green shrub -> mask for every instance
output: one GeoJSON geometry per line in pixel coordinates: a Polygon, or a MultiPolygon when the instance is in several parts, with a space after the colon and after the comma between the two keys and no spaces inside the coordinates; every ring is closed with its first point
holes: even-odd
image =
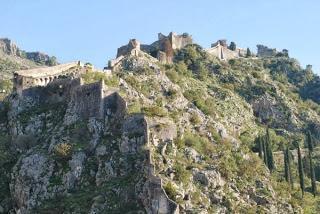
{"type": "Polygon", "coordinates": [[[171,100],[175,100],[173,99],[177,98],[177,92],[178,94],[177,90],[173,89],[175,88],[170,87],[166,93],[166,96],[171,100]]]}
{"type": "Polygon", "coordinates": [[[186,171],[186,168],[181,164],[176,164],[173,169],[174,169],[175,173],[175,175],[174,179],[177,180],[185,185],[186,183],[187,185],[190,180],[191,174],[187,169],[186,171]]]}
{"type": "Polygon", "coordinates": [[[184,143],[182,143],[186,146],[194,148],[195,150],[201,154],[205,155],[209,155],[213,153],[214,151],[214,147],[212,143],[206,138],[195,134],[190,133],[186,133],[183,139],[184,143]]]}
{"type": "Polygon", "coordinates": [[[104,83],[109,86],[113,87],[117,87],[119,85],[119,81],[118,77],[114,76],[109,76],[102,72],[87,72],[81,76],[86,84],[97,82],[101,80],[104,80],[104,83]]]}
{"type": "Polygon", "coordinates": [[[174,83],[178,83],[179,79],[180,79],[178,73],[176,71],[170,70],[165,72],[167,73],[166,74],[169,79],[174,83]]]}
{"type": "Polygon", "coordinates": [[[183,95],[191,102],[192,102],[204,113],[208,115],[214,115],[214,105],[215,107],[214,100],[210,97],[205,98],[202,96],[198,96],[204,94],[204,92],[203,91],[198,89],[199,90],[189,90],[185,91],[183,95]]]}
{"type": "Polygon", "coordinates": [[[167,113],[163,108],[156,106],[152,106],[148,107],[143,107],[141,110],[142,112],[148,116],[152,117],[153,116],[163,117],[167,115],[167,113]]]}
{"type": "Polygon", "coordinates": [[[63,143],[56,145],[54,149],[55,154],[58,158],[59,159],[63,160],[67,160],[71,159],[72,153],[72,146],[68,143],[63,143]]]}
{"type": "Polygon", "coordinates": [[[170,182],[168,182],[164,187],[164,189],[166,193],[171,200],[176,201],[177,191],[173,184],[170,182]]]}
{"type": "Polygon", "coordinates": [[[201,117],[196,113],[192,113],[189,120],[190,120],[190,121],[193,125],[197,125],[201,123],[201,117]]]}

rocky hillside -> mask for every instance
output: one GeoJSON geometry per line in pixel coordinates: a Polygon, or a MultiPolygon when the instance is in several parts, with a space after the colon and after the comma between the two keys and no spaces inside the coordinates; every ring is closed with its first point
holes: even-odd
{"type": "Polygon", "coordinates": [[[13,42],[9,39],[5,38],[0,38],[0,100],[2,100],[4,96],[10,93],[10,89],[12,86],[11,82],[7,80],[12,79],[12,72],[14,71],[32,68],[44,66],[52,66],[57,64],[56,57],[51,57],[46,54],[39,52],[27,52],[21,49],[13,42]]]}
{"type": "MultiPolygon", "coordinates": [[[[195,44],[189,44],[180,49],[170,50],[170,63],[161,63],[147,52],[134,47],[134,51],[125,52],[113,65],[111,76],[100,72],[88,72],[82,75],[81,86],[74,87],[75,81],[67,78],[55,81],[45,87],[35,87],[28,96],[21,96],[13,92],[7,97],[0,116],[0,213],[172,213],[319,213],[320,196],[311,196],[309,168],[305,167],[305,193],[303,199],[300,190],[295,146],[294,142],[303,141],[305,132],[309,131],[317,143],[320,138],[320,108],[317,94],[308,92],[318,87],[318,78],[310,67],[303,69],[296,60],[285,54],[261,57],[246,56],[228,60],[220,60],[195,44]],[[257,154],[257,137],[265,135],[266,127],[269,127],[271,150],[274,154],[276,168],[270,171],[257,154]],[[282,149],[288,147],[293,156],[292,169],[294,180],[292,187],[285,179],[282,149]],[[94,113],[101,110],[96,91],[107,95],[103,102],[106,109],[101,116],[94,113]]],[[[317,171],[320,167],[319,154],[315,148],[314,162],[317,171]]],[[[316,177],[320,182],[320,173],[316,171],[316,177]]],[[[305,155],[304,163],[308,162],[305,155]]]]}

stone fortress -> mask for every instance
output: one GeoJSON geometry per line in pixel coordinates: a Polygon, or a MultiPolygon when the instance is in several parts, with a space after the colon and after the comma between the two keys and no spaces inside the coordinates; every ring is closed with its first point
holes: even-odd
{"type": "Polygon", "coordinates": [[[237,48],[234,50],[232,50],[229,48],[226,40],[218,40],[217,42],[212,44],[210,48],[206,50],[208,53],[214,56],[215,56],[221,60],[227,60],[236,58],[245,57],[247,54],[247,50],[242,48],[237,48]]]}
{"type": "MultiPolygon", "coordinates": [[[[87,72],[96,72],[90,64],[83,65],[81,62],[72,62],[51,67],[46,67],[27,70],[23,70],[14,72],[14,87],[19,99],[30,98],[36,102],[50,104],[67,101],[67,111],[64,121],[66,124],[75,122],[79,119],[83,119],[87,120],[93,117],[102,120],[106,123],[112,124],[123,119],[126,113],[126,101],[119,94],[117,90],[107,87],[102,80],[94,83],[84,84],[81,75],[87,72]]],[[[144,45],[135,39],[130,40],[128,44],[119,48],[118,47],[117,58],[110,61],[108,67],[103,71],[107,74],[110,74],[114,67],[122,61],[126,55],[138,56],[142,53],[147,54],[162,63],[173,63],[174,51],[193,43],[192,37],[187,34],[178,35],[174,33],[170,33],[167,37],[162,34],[158,34],[158,40],[150,45],[144,45]]],[[[179,213],[179,206],[168,197],[163,188],[161,179],[155,175],[154,167],[150,151],[148,151],[146,163],[148,167],[147,174],[147,181],[145,184],[145,196],[144,205],[153,213],[179,213]]],[[[229,49],[226,40],[218,40],[213,46],[205,51],[221,60],[227,60],[246,56],[246,50],[239,48],[233,51],[229,49]]],[[[124,128],[127,132],[126,140],[133,133],[137,133],[137,127],[140,127],[139,131],[143,134],[142,143],[149,143],[149,131],[148,122],[145,117],[137,118],[134,117],[124,120],[124,128]]],[[[277,54],[276,50],[258,46],[258,56],[263,56],[267,57],[277,54]]],[[[121,151],[130,153],[133,149],[134,144],[129,141],[121,144],[121,151]]]]}
{"type": "MultiPolygon", "coordinates": [[[[117,58],[109,61],[108,66],[104,68],[103,72],[107,75],[110,75],[115,67],[122,62],[126,55],[139,56],[139,54],[143,54],[147,55],[152,59],[161,63],[173,63],[174,51],[181,49],[188,45],[193,44],[192,36],[186,33],[179,35],[171,31],[168,36],[158,33],[158,40],[149,45],[142,44],[136,39],[131,39],[128,44],[117,49],[117,58]]],[[[71,79],[80,78],[81,75],[91,70],[96,71],[91,64],[86,64],[84,65],[79,61],[48,67],[44,67],[26,70],[15,71],[13,80],[14,84],[14,88],[18,95],[22,95],[25,90],[27,89],[40,86],[45,86],[58,79],[71,79]]],[[[247,50],[242,48],[235,48],[235,50],[231,50],[226,40],[222,39],[212,44],[210,48],[206,50],[209,54],[216,57],[221,60],[227,60],[237,58],[245,57],[247,53],[247,50]]],[[[256,55],[258,57],[272,57],[278,54],[287,55],[288,51],[285,49],[278,53],[276,49],[272,49],[262,45],[257,45],[258,51],[256,55]]],[[[13,49],[16,53],[15,46],[11,47],[3,46],[7,51],[13,49]]]]}
{"type": "Polygon", "coordinates": [[[81,77],[81,75],[87,72],[102,72],[94,69],[92,65],[87,64],[83,65],[80,61],[49,67],[44,67],[26,70],[22,70],[14,72],[14,90],[20,99],[27,98],[33,100],[34,103],[39,104],[43,103],[50,104],[61,102],[69,103],[68,109],[75,114],[77,118],[86,119],[93,117],[100,119],[104,118],[109,114],[113,113],[113,115],[123,115],[126,107],[125,101],[121,98],[116,89],[109,88],[105,85],[103,80],[86,85],[81,77]]]}
{"type": "MultiPolygon", "coordinates": [[[[131,39],[127,45],[122,46],[118,48],[116,58],[109,61],[105,71],[110,72],[123,60],[126,55],[138,56],[140,53],[147,54],[155,59],[161,63],[172,63],[173,61],[174,51],[181,49],[188,45],[193,44],[192,36],[186,33],[179,35],[171,31],[167,37],[161,33],[158,34],[158,40],[149,45],[145,44],[141,44],[137,39],[131,39]]],[[[211,48],[205,49],[209,54],[216,57],[220,60],[226,61],[232,59],[246,57],[247,55],[247,49],[236,47],[235,50],[232,50],[225,39],[221,39],[211,45],[211,48]]],[[[272,49],[262,45],[257,45],[258,51],[256,55],[252,53],[251,57],[271,57],[275,56],[280,53],[285,55],[289,53],[285,48],[282,52],[278,52],[276,49],[272,49]]]]}

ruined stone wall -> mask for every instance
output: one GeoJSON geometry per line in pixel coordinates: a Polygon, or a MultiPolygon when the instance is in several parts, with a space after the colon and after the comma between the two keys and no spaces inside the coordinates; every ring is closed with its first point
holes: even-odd
{"type": "Polygon", "coordinates": [[[84,73],[85,71],[79,64],[78,62],[74,62],[72,63],[64,64],[56,66],[50,67],[39,68],[26,70],[16,71],[14,74],[14,88],[16,92],[20,95],[21,95],[23,90],[33,87],[40,86],[45,86],[51,82],[59,78],[71,77],[72,78],[80,77],[80,74],[84,73]]]}
{"type": "Polygon", "coordinates": [[[194,43],[193,42],[192,37],[186,34],[178,35],[175,33],[171,32],[168,36],[166,36],[160,33],[158,35],[158,44],[154,45],[158,48],[158,60],[161,62],[170,63],[172,63],[174,52],[174,50],[181,49],[185,47],[186,45],[194,43]],[[163,53],[159,53],[160,51],[163,53]]]}
{"type": "Polygon", "coordinates": [[[193,40],[191,36],[187,34],[178,35],[175,33],[171,32],[169,35],[169,37],[171,41],[172,47],[174,50],[183,48],[184,47],[189,44],[192,44],[193,42],[193,40]]]}
{"type": "Polygon", "coordinates": [[[238,48],[234,51],[229,49],[226,40],[218,40],[218,41],[212,44],[211,47],[212,48],[207,49],[207,52],[212,55],[220,59],[221,60],[228,60],[232,59],[246,56],[246,50],[241,48],[238,48]]]}
{"type": "Polygon", "coordinates": [[[85,85],[81,85],[75,88],[75,89],[72,93],[71,98],[71,102],[73,106],[73,107],[72,111],[77,114],[80,118],[84,119],[88,119],[91,117],[95,117],[99,119],[102,119],[104,114],[102,91],[103,91],[103,84],[100,82],[95,82],[97,83],[93,83],[85,85]]]}
{"type": "Polygon", "coordinates": [[[131,39],[127,45],[121,46],[123,47],[118,48],[117,54],[117,58],[121,56],[127,55],[128,53],[132,53],[130,52],[135,49],[140,50],[140,43],[139,41],[135,39],[131,39]]]}
{"type": "Polygon", "coordinates": [[[51,82],[45,87],[33,87],[26,89],[21,92],[21,96],[23,97],[27,97],[31,98],[34,102],[38,104],[49,103],[66,102],[70,100],[72,91],[78,86],[80,85],[80,80],[79,78],[75,79],[66,78],[64,79],[57,79],[51,82]]]}
{"type": "Polygon", "coordinates": [[[136,114],[127,118],[124,122],[123,127],[123,138],[120,145],[120,151],[125,154],[139,153],[145,156],[144,160],[144,164],[141,168],[143,172],[146,179],[141,193],[139,197],[143,204],[147,212],[151,214],[175,214],[179,213],[179,208],[177,204],[168,197],[163,187],[162,181],[159,177],[155,175],[154,165],[152,160],[151,147],[149,136],[149,124],[147,120],[144,115],[140,114],[136,114]]]}
{"type": "Polygon", "coordinates": [[[227,60],[237,58],[241,57],[238,50],[234,51],[228,49],[228,48],[221,45],[217,45],[216,47],[213,47],[207,50],[208,53],[214,56],[215,56],[221,60],[227,60]]]}
{"type": "Polygon", "coordinates": [[[277,53],[276,49],[268,48],[267,46],[261,45],[257,45],[258,53],[257,51],[257,56],[260,57],[272,57],[276,55],[277,53]]]}
{"type": "Polygon", "coordinates": [[[146,151],[146,170],[147,180],[144,185],[143,190],[143,198],[142,196],[143,203],[148,213],[161,214],[179,214],[179,208],[178,204],[171,200],[166,193],[163,187],[163,184],[161,178],[155,175],[155,169],[154,164],[152,160],[152,154],[150,150],[151,146],[149,129],[150,130],[148,120],[144,119],[145,134],[146,142],[148,146],[149,150],[146,151]]]}
{"type": "Polygon", "coordinates": [[[104,104],[105,114],[108,115],[112,114],[113,117],[120,119],[124,117],[126,112],[126,105],[127,105],[125,101],[118,93],[111,90],[106,91],[108,92],[104,92],[104,104]]]}

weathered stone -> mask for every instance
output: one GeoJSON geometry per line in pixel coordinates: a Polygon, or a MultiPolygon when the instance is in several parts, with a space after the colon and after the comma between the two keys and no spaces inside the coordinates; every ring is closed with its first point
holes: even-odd
{"type": "Polygon", "coordinates": [[[13,199],[14,199],[18,209],[17,212],[25,213],[35,206],[40,204],[42,200],[52,197],[52,195],[48,193],[49,180],[52,174],[53,170],[53,163],[44,156],[40,154],[34,154],[29,156],[22,158],[13,169],[12,180],[10,187],[12,194],[13,199]]]}
{"type": "Polygon", "coordinates": [[[198,182],[204,186],[210,187],[213,189],[224,186],[226,182],[225,181],[221,176],[220,173],[215,170],[207,170],[199,171],[198,169],[194,169],[192,173],[193,175],[193,180],[197,182],[198,182]]]}
{"type": "Polygon", "coordinates": [[[82,152],[78,152],[73,155],[71,160],[69,162],[70,171],[67,172],[63,177],[63,182],[66,187],[66,189],[70,189],[74,188],[75,185],[78,180],[79,180],[82,173],[84,167],[84,163],[86,158],[86,155],[82,152]]]}

